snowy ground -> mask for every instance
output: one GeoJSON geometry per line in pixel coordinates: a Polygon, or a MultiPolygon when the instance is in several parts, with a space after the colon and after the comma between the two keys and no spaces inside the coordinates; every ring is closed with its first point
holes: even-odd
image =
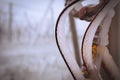
{"type": "Polygon", "coordinates": [[[0,80],[73,80],[73,79],[66,66],[58,50],[54,39],[46,40],[43,39],[38,43],[31,44],[27,43],[16,43],[14,42],[1,44],[0,49],[0,80]]]}

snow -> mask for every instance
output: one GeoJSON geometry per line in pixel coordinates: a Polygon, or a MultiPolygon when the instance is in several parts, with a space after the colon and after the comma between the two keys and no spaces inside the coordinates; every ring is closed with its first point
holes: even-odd
{"type": "Polygon", "coordinates": [[[48,40],[41,39],[41,41],[40,42],[36,44],[32,44],[32,45],[28,43],[24,44],[25,43],[17,43],[17,44],[13,42],[12,43],[8,43],[1,46],[0,47],[0,80],[33,80],[67,80],[65,79],[73,80],[71,75],[62,58],[59,52],[58,51],[56,44],[54,39],[48,40]]]}

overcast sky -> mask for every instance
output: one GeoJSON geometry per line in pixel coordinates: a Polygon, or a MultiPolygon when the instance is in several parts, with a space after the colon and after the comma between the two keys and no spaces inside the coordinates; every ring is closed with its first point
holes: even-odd
{"type": "Polygon", "coordinates": [[[4,5],[4,10],[7,10],[8,13],[8,3],[11,2],[13,3],[13,7],[14,17],[15,20],[21,20],[22,18],[22,22],[23,20],[24,22],[23,17],[25,17],[26,14],[27,16],[27,17],[30,21],[34,23],[35,21],[36,23],[39,19],[40,22],[40,18],[43,19],[43,16],[50,17],[48,16],[52,13],[50,12],[52,7],[54,13],[54,17],[56,20],[56,18],[62,10],[64,7],[64,0],[58,0],[60,1],[56,0],[0,0],[0,4],[4,5]]]}
{"type": "MultiPolygon", "coordinates": [[[[15,24],[16,22],[18,25],[22,25],[20,24],[25,25],[23,24],[27,25],[25,24],[29,25],[27,24],[31,23],[29,24],[34,26],[37,25],[41,25],[41,21],[42,21],[43,27],[43,31],[47,29],[43,26],[47,26],[45,25],[50,23],[47,22],[51,22],[50,21],[50,18],[53,17],[53,21],[52,19],[51,21],[55,22],[54,23],[55,26],[55,23],[60,13],[64,8],[64,2],[65,4],[64,0],[0,0],[0,5],[1,5],[5,6],[3,8],[3,10],[7,10],[7,12],[9,12],[8,5],[10,2],[13,3],[13,12],[15,24]]],[[[85,0],[84,5],[93,4],[94,4],[98,3],[99,0],[85,0]]],[[[85,29],[83,28],[79,29],[79,26],[78,28],[79,32],[81,32],[81,31],[85,29]]],[[[79,23],[81,24],[84,22],[79,23]]],[[[85,24],[82,25],[85,26],[85,24]]]]}
{"type": "MultiPolygon", "coordinates": [[[[28,16],[31,21],[30,17],[31,18],[35,20],[33,21],[37,20],[41,20],[38,18],[43,18],[41,17],[46,16],[50,13],[50,9],[52,8],[54,12],[54,16],[56,20],[56,16],[57,18],[58,16],[63,9],[64,7],[64,2],[65,4],[64,0],[0,0],[0,5],[2,4],[6,6],[7,7],[8,7],[8,3],[11,2],[13,3],[13,7],[14,15],[15,17],[16,15],[17,19],[23,18],[20,16],[23,16],[23,14],[29,15],[28,16]]],[[[85,5],[98,2],[98,0],[85,0],[85,5]]],[[[5,11],[5,6],[4,9],[5,11]]]]}

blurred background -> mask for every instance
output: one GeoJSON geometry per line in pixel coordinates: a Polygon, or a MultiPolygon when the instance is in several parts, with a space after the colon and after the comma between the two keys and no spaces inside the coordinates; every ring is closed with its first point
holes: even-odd
{"type": "MultiPolygon", "coordinates": [[[[54,35],[56,21],[60,13],[64,8],[65,0],[46,0],[48,1],[42,0],[0,0],[0,80],[73,80],[73,79],[61,56],[58,50],[55,39],[55,33],[54,35]]],[[[76,19],[77,26],[76,27],[76,31],[78,42],[79,45],[81,42],[81,38],[82,38],[88,24],[88,22],[82,21],[76,19]]],[[[71,49],[74,53],[74,45],[72,41],[72,32],[69,23],[67,19],[65,30],[66,30],[66,36],[69,43],[70,43],[71,49]]],[[[86,0],[85,4],[96,3],[100,0],[88,0],[88,3],[86,0]]],[[[119,29],[115,28],[112,30],[113,34],[114,40],[117,40],[115,39],[120,37],[115,37],[114,35],[119,34],[114,32],[119,29]]],[[[120,53],[119,52],[118,48],[112,48],[113,53],[117,49],[117,50],[116,54],[120,53]]],[[[113,38],[110,39],[114,42],[110,44],[114,46],[118,44],[112,40],[113,38]]],[[[80,47],[77,51],[79,52],[80,47]]],[[[112,56],[116,56],[115,54],[112,56]]],[[[118,57],[116,60],[117,61],[118,57]]]]}
{"type": "Polygon", "coordinates": [[[57,48],[55,40],[54,31],[56,21],[58,16],[63,9],[64,7],[64,0],[56,1],[58,0],[46,0],[48,1],[42,0],[0,0],[0,49],[0,80],[63,80],[67,78],[71,80],[72,80],[72,77],[69,72],[57,48]]]}

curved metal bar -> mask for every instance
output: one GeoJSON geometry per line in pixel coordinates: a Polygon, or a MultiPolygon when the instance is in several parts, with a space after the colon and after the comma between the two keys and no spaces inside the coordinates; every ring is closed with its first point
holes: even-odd
{"type": "Polygon", "coordinates": [[[82,55],[84,60],[83,60],[86,67],[91,75],[91,78],[94,80],[99,80],[99,76],[100,77],[99,73],[95,73],[98,72],[93,62],[92,53],[92,47],[93,39],[95,35],[95,33],[99,26],[102,21],[107,14],[107,11],[108,13],[110,9],[115,7],[119,1],[120,0],[110,0],[105,4],[107,5],[103,6],[93,19],[89,25],[85,33],[84,38],[82,44],[82,55]]]}
{"type": "MultiPolygon", "coordinates": [[[[101,80],[99,73],[96,68],[93,62],[92,55],[92,44],[95,33],[99,25],[107,13],[110,9],[116,6],[119,1],[120,0],[109,0],[107,4],[106,2],[106,5],[102,7],[99,11],[95,16],[89,25],[85,33],[84,38],[82,44],[82,56],[84,64],[87,69],[91,75],[91,79],[94,80],[101,80]]],[[[67,16],[72,9],[76,6],[78,2],[82,2],[80,1],[76,1],[72,3],[65,8],[60,15],[57,21],[55,31],[56,42],[60,52],[66,64],[72,75],[74,79],[75,80],[86,80],[86,79],[83,75],[81,70],[72,54],[65,38],[64,31],[64,25],[66,16],[67,16]]]]}
{"type": "Polygon", "coordinates": [[[74,79],[75,80],[85,80],[84,76],[83,75],[81,70],[80,69],[80,68],[77,63],[74,57],[73,58],[74,54],[73,56],[72,53],[69,47],[65,38],[64,31],[64,25],[65,19],[70,12],[78,3],[78,2],[82,2],[80,1],[76,1],[72,3],[65,8],[60,15],[57,21],[55,30],[55,34],[57,45],[62,56],[66,64],[74,79]]]}

